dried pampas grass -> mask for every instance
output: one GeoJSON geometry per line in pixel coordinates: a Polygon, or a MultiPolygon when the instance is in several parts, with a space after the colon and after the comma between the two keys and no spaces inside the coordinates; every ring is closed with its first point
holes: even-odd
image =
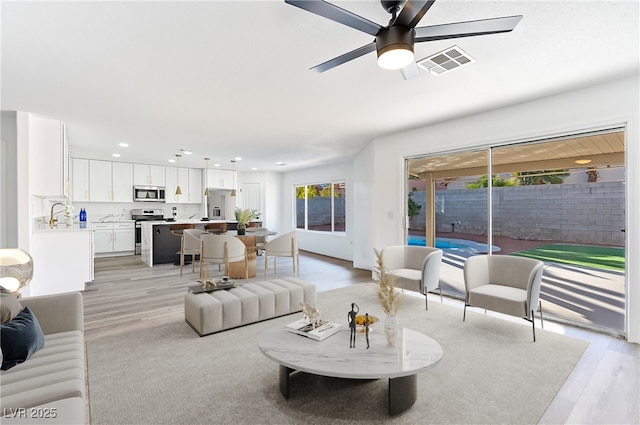
{"type": "Polygon", "coordinates": [[[376,257],[376,266],[374,267],[375,279],[374,279],[379,286],[378,292],[377,294],[382,306],[384,312],[388,315],[395,315],[400,304],[401,293],[395,289],[395,277],[387,274],[384,265],[381,252],[375,249],[374,250],[376,257]]]}

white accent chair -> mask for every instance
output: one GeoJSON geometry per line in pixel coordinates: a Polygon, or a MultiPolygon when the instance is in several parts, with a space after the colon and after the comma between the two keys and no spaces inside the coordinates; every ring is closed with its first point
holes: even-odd
{"type": "Polygon", "coordinates": [[[396,278],[395,287],[422,293],[425,297],[425,302],[426,310],[428,310],[427,292],[439,289],[441,300],[442,303],[442,290],[439,277],[443,253],[441,249],[430,247],[403,245],[384,247],[381,254],[384,266],[388,274],[396,278]]]}
{"type": "Polygon", "coordinates": [[[277,237],[265,243],[264,248],[264,256],[265,260],[264,275],[266,281],[268,270],[268,263],[269,257],[273,257],[274,269],[274,273],[277,273],[277,257],[292,257],[292,263],[293,273],[299,275],[299,255],[296,230],[277,237]]]}
{"type": "Polygon", "coordinates": [[[533,341],[536,342],[534,313],[537,308],[540,312],[540,320],[543,328],[542,306],[539,297],[544,265],[542,261],[522,257],[507,255],[476,255],[467,259],[464,264],[465,300],[463,318],[465,322],[467,307],[478,307],[522,318],[532,323],[533,335],[533,341]]]}
{"type": "Polygon", "coordinates": [[[206,233],[201,236],[200,265],[200,278],[207,278],[209,275],[209,267],[211,263],[216,264],[224,264],[225,268],[225,275],[229,275],[229,262],[244,261],[245,269],[245,280],[248,280],[248,262],[246,246],[241,240],[231,235],[218,235],[206,233]]]}
{"type": "Polygon", "coordinates": [[[192,272],[195,272],[195,256],[200,254],[201,242],[201,236],[206,233],[208,233],[200,229],[184,229],[182,234],[180,256],[180,276],[182,276],[185,261],[184,259],[185,255],[191,255],[192,272]]]}

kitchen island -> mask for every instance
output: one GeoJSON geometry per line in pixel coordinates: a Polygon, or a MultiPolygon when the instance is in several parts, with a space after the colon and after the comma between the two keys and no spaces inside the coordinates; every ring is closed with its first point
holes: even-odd
{"type": "Polygon", "coordinates": [[[180,238],[169,231],[172,224],[195,224],[196,228],[204,230],[205,225],[212,223],[227,223],[228,234],[236,234],[237,225],[237,221],[219,220],[209,220],[205,221],[190,219],[185,220],[177,220],[172,222],[162,221],[146,221],[141,223],[141,256],[144,263],[150,267],[152,267],[156,264],[174,263],[179,261],[180,242],[180,238]]]}

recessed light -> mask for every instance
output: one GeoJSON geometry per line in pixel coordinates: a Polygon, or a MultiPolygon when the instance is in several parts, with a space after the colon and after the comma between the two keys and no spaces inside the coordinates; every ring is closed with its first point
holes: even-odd
{"type": "Polygon", "coordinates": [[[186,155],[191,155],[192,153],[192,151],[190,150],[182,150],[181,148],[181,152],[186,155]]]}
{"type": "Polygon", "coordinates": [[[113,152],[112,157],[115,157],[118,158],[122,156],[118,153],[114,153],[113,152]]]}
{"type": "Polygon", "coordinates": [[[123,143],[119,143],[119,146],[122,147],[129,147],[129,144],[127,143],[121,142],[123,143]]]}
{"type": "Polygon", "coordinates": [[[256,167],[252,167],[251,170],[255,171],[258,169],[256,167]]]}
{"type": "Polygon", "coordinates": [[[580,159],[573,161],[577,164],[583,165],[592,162],[592,160],[588,159],[580,159]]]}
{"type": "Polygon", "coordinates": [[[235,157],[235,161],[236,159],[237,161],[242,160],[242,157],[235,157]]]}
{"type": "Polygon", "coordinates": [[[169,159],[168,162],[173,163],[177,162],[174,160],[176,159],[169,159]]]}
{"type": "Polygon", "coordinates": [[[279,162],[281,161],[277,162],[276,161],[276,165],[282,166],[287,165],[283,162],[279,162]]]}
{"type": "Polygon", "coordinates": [[[219,163],[215,163],[214,166],[215,167],[220,167],[220,164],[219,163]]]}

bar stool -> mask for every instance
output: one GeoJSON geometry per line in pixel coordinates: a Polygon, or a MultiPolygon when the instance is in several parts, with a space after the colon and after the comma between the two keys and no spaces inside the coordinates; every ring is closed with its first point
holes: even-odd
{"type": "Polygon", "coordinates": [[[222,222],[224,223],[212,223],[206,224],[204,228],[207,232],[215,234],[225,234],[227,231],[227,223],[222,222]]]}
{"type": "MultiPolygon", "coordinates": [[[[171,224],[169,230],[170,228],[170,233],[176,236],[180,237],[180,250],[175,253],[180,255],[183,250],[184,244],[183,230],[188,229],[194,229],[196,224],[190,223],[184,223],[182,224],[171,224]]],[[[174,264],[179,266],[182,274],[182,268],[185,263],[182,255],[174,264]]],[[[185,264],[191,264],[190,263],[185,264]]]]}

